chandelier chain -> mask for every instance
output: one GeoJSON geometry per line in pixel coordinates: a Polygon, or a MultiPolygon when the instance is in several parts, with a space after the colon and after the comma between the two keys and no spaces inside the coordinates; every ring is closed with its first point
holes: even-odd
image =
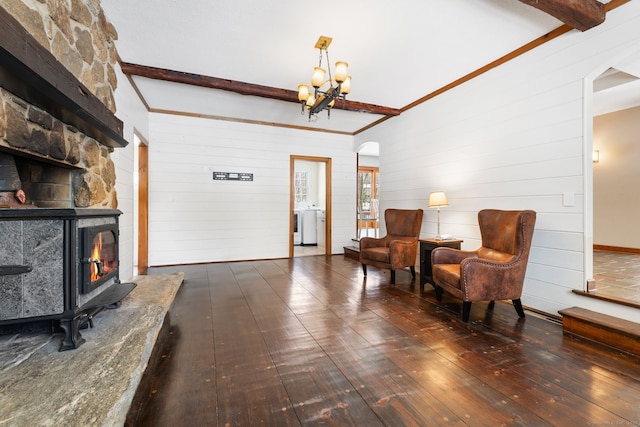
{"type": "Polygon", "coordinates": [[[329,84],[332,89],[333,87],[333,81],[331,73],[331,69],[329,57],[328,50],[325,50],[327,61],[327,66],[329,77],[329,84]]]}

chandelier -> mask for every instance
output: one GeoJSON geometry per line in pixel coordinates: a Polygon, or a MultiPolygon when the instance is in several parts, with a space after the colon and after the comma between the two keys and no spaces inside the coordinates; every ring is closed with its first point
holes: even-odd
{"type": "Polygon", "coordinates": [[[298,87],[298,99],[301,103],[302,110],[301,114],[305,114],[305,108],[308,109],[309,121],[316,115],[324,109],[327,108],[327,117],[330,118],[330,110],[335,104],[336,99],[340,98],[344,101],[351,88],[351,76],[347,76],[347,71],[348,63],[339,61],[335,63],[335,72],[333,78],[329,64],[328,48],[333,39],[325,36],[320,36],[315,46],[319,51],[319,65],[315,67],[311,82],[314,89],[313,94],[310,93],[308,84],[300,84],[298,87]],[[322,68],[323,52],[326,57],[326,61],[328,69],[328,79],[325,80],[326,70],[322,68]],[[321,89],[327,84],[330,86],[325,89],[321,89]]]}

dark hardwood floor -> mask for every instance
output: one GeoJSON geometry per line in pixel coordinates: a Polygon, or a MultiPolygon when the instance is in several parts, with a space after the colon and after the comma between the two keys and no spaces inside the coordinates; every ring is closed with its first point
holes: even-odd
{"type": "Polygon", "coordinates": [[[640,359],[600,345],[563,335],[561,325],[528,312],[526,319],[519,320],[511,304],[497,303],[494,312],[488,312],[486,303],[473,303],[470,324],[460,322],[461,302],[445,294],[443,304],[438,304],[430,285],[421,296],[417,282],[412,282],[408,271],[398,271],[396,286],[389,286],[389,272],[371,268],[365,280],[358,262],[340,256],[314,256],[291,259],[153,268],[149,274],[185,271],[185,281],[170,313],[169,343],[156,370],[148,378],[152,387],[134,426],[251,426],[255,425],[424,426],[456,425],[463,426],[603,426],[640,424],[640,359]]]}

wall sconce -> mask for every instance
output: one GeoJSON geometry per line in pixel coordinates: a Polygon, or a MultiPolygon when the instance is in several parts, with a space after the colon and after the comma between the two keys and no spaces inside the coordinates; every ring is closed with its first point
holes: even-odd
{"type": "Polygon", "coordinates": [[[599,163],[599,150],[593,150],[592,156],[593,162],[594,163],[599,163]]]}

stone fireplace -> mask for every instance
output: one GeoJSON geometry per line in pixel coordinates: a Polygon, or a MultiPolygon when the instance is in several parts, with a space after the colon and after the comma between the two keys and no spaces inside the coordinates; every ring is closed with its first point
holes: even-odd
{"type": "Polygon", "coordinates": [[[92,316],[104,308],[118,303],[135,285],[120,283],[118,264],[118,218],[115,167],[111,157],[113,150],[127,145],[121,121],[115,117],[115,100],[117,54],[113,42],[118,34],[102,13],[99,0],[71,0],[64,2],[29,0],[0,0],[0,160],[11,158],[19,179],[4,189],[0,203],[0,326],[37,321],[54,321],[66,332],[60,349],[77,348],[83,341],[78,330],[86,324],[92,324],[92,316]],[[96,256],[89,247],[98,238],[107,240],[107,249],[99,249],[96,256]]]}
{"type": "Polygon", "coordinates": [[[100,7],[99,0],[72,0],[68,2],[44,2],[32,0],[0,1],[0,146],[0,150],[10,153],[16,157],[26,193],[41,207],[117,207],[117,197],[115,189],[115,168],[110,156],[113,149],[127,145],[122,135],[122,122],[115,117],[115,103],[113,93],[117,86],[115,71],[117,55],[113,41],[118,38],[116,31],[106,19],[100,7]]]}

